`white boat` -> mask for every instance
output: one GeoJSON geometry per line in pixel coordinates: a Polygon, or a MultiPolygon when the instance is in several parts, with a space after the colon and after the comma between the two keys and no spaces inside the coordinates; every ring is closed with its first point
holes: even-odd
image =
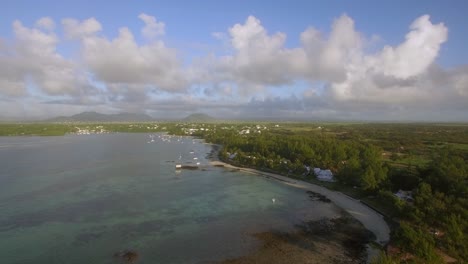
{"type": "Polygon", "coordinates": [[[176,164],[175,167],[177,169],[181,169],[182,167],[182,165],[180,164],[176,164]]]}

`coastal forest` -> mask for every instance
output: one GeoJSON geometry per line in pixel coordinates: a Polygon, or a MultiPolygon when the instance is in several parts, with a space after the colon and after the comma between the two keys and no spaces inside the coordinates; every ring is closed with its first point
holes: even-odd
{"type": "Polygon", "coordinates": [[[219,158],[236,165],[250,167],[266,171],[274,172],[324,185],[329,188],[338,190],[357,198],[382,213],[393,226],[392,239],[389,247],[393,249],[392,256],[385,259],[390,263],[408,262],[419,263],[440,263],[451,259],[468,260],[468,202],[467,198],[468,184],[468,127],[463,125],[429,124],[307,124],[254,125],[243,124],[234,129],[228,126],[218,126],[212,129],[197,130],[194,134],[208,141],[223,146],[219,158]],[[329,169],[335,174],[338,182],[323,184],[314,179],[305,167],[314,167],[329,169]],[[393,194],[401,190],[411,193],[411,197],[407,199],[399,199],[393,194]]]}
{"type": "Polygon", "coordinates": [[[48,123],[0,124],[0,136],[44,135],[55,136],[86,131],[96,133],[147,133],[164,132],[177,135],[186,135],[201,138],[210,143],[220,145],[219,158],[230,164],[276,173],[321,185],[330,189],[340,191],[361,201],[381,213],[392,227],[391,241],[379,259],[374,263],[440,263],[454,261],[461,263],[468,258],[468,124],[445,124],[331,123],[213,122],[201,123],[177,122],[157,123],[48,123]],[[308,168],[330,169],[335,178],[335,182],[319,182],[308,168]],[[404,200],[394,194],[400,191],[410,194],[404,200]]]}

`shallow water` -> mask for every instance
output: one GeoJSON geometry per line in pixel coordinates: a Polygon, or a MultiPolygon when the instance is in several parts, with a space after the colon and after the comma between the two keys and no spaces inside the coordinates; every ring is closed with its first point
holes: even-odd
{"type": "Polygon", "coordinates": [[[217,261],[246,254],[257,245],[251,234],[271,230],[288,231],[303,220],[310,220],[339,215],[340,210],[332,204],[311,201],[305,192],[276,181],[240,172],[235,172],[209,166],[206,157],[212,148],[198,140],[186,137],[161,140],[162,134],[155,134],[153,143],[149,134],[108,134],[58,137],[0,137],[0,263],[117,263],[113,255],[117,252],[128,249],[136,250],[140,256],[140,263],[198,263],[206,261],[217,261]],[[202,169],[176,171],[174,162],[193,163],[200,162],[202,169]]]}

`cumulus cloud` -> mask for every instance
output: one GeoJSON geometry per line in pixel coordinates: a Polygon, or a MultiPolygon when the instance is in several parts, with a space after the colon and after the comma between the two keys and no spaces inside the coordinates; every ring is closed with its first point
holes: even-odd
{"type": "Polygon", "coordinates": [[[307,60],[303,65],[304,69],[301,69],[305,78],[312,80],[339,81],[345,79],[347,74],[348,68],[353,63],[359,63],[362,52],[364,37],[354,29],[354,21],[346,15],[343,15],[335,20],[333,24],[328,39],[324,34],[312,27],[303,32],[300,37],[303,51],[307,60]]]}
{"type": "Polygon", "coordinates": [[[373,47],[370,53],[366,45],[374,43],[375,35],[368,37],[356,29],[354,20],[345,14],[336,18],[328,31],[321,31],[309,25],[299,36],[288,36],[282,32],[269,32],[257,17],[250,16],[244,21],[226,28],[225,32],[211,33],[224,48],[189,61],[179,58],[181,52],[170,46],[160,37],[166,34],[165,23],[142,12],[138,17],[144,24],[137,30],[122,26],[113,38],[103,33],[103,26],[95,17],[82,20],[67,18],[62,20],[63,36],[56,29],[55,22],[49,17],[40,18],[29,28],[20,21],[13,21],[14,38],[10,41],[0,39],[0,100],[14,105],[13,97],[30,99],[32,95],[45,100],[36,99],[32,105],[41,109],[61,109],[67,106],[75,110],[86,108],[131,111],[148,111],[159,114],[170,111],[174,117],[180,117],[191,111],[210,111],[227,117],[244,118],[250,116],[260,117],[355,119],[383,119],[387,120],[445,118],[463,119],[468,109],[468,66],[445,69],[435,64],[441,48],[448,39],[448,28],[442,23],[434,23],[427,14],[415,19],[402,42],[392,46],[373,47]],[[80,47],[77,58],[66,58],[58,51],[63,37],[67,43],[78,43],[80,47]],[[287,37],[298,37],[299,43],[297,47],[286,46],[287,37]],[[133,32],[137,32],[145,40],[141,42],[133,32]]]}
{"type": "Polygon", "coordinates": [[[13,30],[15,38],[11,45],[3,47],[3,52],[0,53],[0,92],[9,96],[25,96],[29,87],[35,86],[41,92],[48,95],[80,95],[87,84],[86,78],[73,61],[66,59],[57,52],[56,48],[60,40],[53,30],[54,23],[52,19],[46,17],[38,20],[32,28],[25,27],[20,20],[13,21],[13,30]]]}
{"type": "MultiPolygon", "coordinates": [[[[363,114],[368,110],[367,116],[380,116],[396,112],[410,116],[416,116],[406,112],[414,110],[420,113],[450,108],[468,108],[466,68],[447,71],[434,65],[441,46],[448,38],[448,30],[443,23],[433,24],[428,15],[423,15],[413,21],[403,43],[393,46],[384,46],[381,50],[374,53],[366,53],[366,44],[372,42],[375,37],[371,36],[370,40],[355,29],[354,22],[348,15],[342,15],[333,22],[330,32],[326,34],[312,27],[307,28],[300,36],[300,46],[295,48],[285,48],[286,34],[279,32],[270,35],[258,19],[252,16],[248,17],[244,24],[237,24],[228,29],[233,54],[209,59],[210,73],[219,77],[220,82],[227,81],[248,89],[250,95],[258,93],[259,89],[249,89],[253,86],[262,89],[271,86],[294,86],[294,81],[303,80],[311,84],[319,82],[324,84],[324,89],[318,94],[315,89],[308,90],[302,99],[305,103],[304,111],[312,111],[324,113],[339,112],[349,114],[349,112],[363,114]],[[314,95],[313,104],[309,104],[311,97],[307,95],[314,95]],[[376,110],[377,115],[370,114],[376,110]]],[[[250,101],[249,105],[273,105],[282,108],[281,99],[291,103],[291,98],[285,97],[262,101],[250,101]]],[[[291,105],[291,109],[296,111],[295,107],[300,104],[291,105]]],[[[210,81],[217,81],[212,75],[210,81]]]]}
{"type": "Polygon", "coordinates": [[[36,21],[36,27],[51,31],[55,29],[55,22],[49,17],[44,17],[36,21]]]}
{"type": "MultiPolygon", "coordinates": [[[[95,34],[101,30],[100,23],[94,19],[89,19],[82,22],[70,20],[65,20],[64,25],[69,36],[77,36],[81,42],[82,48],[82,58],[84,63],[94,75],[96,79],[104,83],[115,92],[122,91],[134,91],[139,93],[147,87],[151,87],[168,91],[179,92],[184,91],[187,85],[176,50],[171,48],[167,47],[163,41],[157,40],[150,42],[149,44],[141,45],[137,43],[133,34],[129,28],[124,27],[120,28],[117,37],[111,39],[95,34]]],[[[164,28],[164,24],[156,22],[155,18],[141,13],[140,18],[146,23],[142,33],[148,36],[161,33],[164,28]]]]}
{"type": "MultiPolygon", "coordinates": [[[[50,98],[55,96],[59,99],[48,101],[72,104],[93,105],[106,102],[113,103],[127,101],[136,104],[149,99],[148,93],[155,90],[162,90],[172,92],[184,92],[187,87],[187,82],[176,50],[166,46],[164,42],[159,40],[149,40],[148,44],[142,45],[137,43],[130,29],[124,27],[119,29],[117,37],[110,39],[101,34],[102,30],[102,25],[96,18],[91,18],[81,21],[71,18],[62,19],[63,34],[69,41],[81,43],[81,54],[79,60],[72,60],[64,57],[56,50],[61,40],[54,30],[55,24],[51,18],[46,17],[40,19],[30,28],[25,26],[19,21],[14,21],[13,26],[14,38],[9,45],[3,43],[0,47],[0,97],[11,96],[21,97],[46,95],[50,98]]],[[[139,17],[146,23],[141,32],[145,37],[152,38],[164,33],[164,23],[156,21],[154,17],[142,13],[139,17]]]]}
{"type": "MultiPolygon", "coordinates": [[[[228,36],[232,50],[232,54],[219,57],[209,56],[203,61],[199,61],[193,65],[197,69],[194,79],[200,82],[211,83],[231,82],[236,83],[230,87],[237,87],[237,95],[246,97],[252,94],[260,92],[267,86],[273,86],[293,82],[294,78],[293,72],[296,68],[295,63],[296,58],[300,60],[301,55],[300,50],[286,49],[284,45],[286,39],[286,35],[280,32],[270,35],[261,24],[260,20],[250,15],[243,24],[236,24],[229,29],[227,34],[218,32],[214,35],[222,38],[222,42],[228,36]]],[[[222,84],[218,87],[224,87],[222,84]]]]}
{"type": "Polygon", "coordinates": [[[71,39],[78,39],[89,36],[101,31],[102,27],[100,23],[94,18],[85,19],[85,20],[81,22],[75,19],[71,18],[67,18],[62,20],[62,23],[64,30],[66,36],[71,39]]]}
{"type": "Polygon", "coordinates": [[[411,31],[406,36],[406,41],[395,48],[386,45],[380,55],[376,58],[375,67],[377,70],[382,72],[386,75],[393,76],[404,79],[410,77],[423,73],[433,62],[439,53],[440,45],[447,40],[448,31],[443,23],[436,24],[432,24],[428,15],[424,15],[415,20],[410,27],[411,31]]]}
{"type": "Polygon", "coordinates": [[[143,13],[138,16],[145,24],[145,27],[141,29],[141,34],[146,38],[150,40],[156,38],[157,36],[164,35],[165,33],[165,23],[161,22],[157,22],[156,18],[153,16],[148,15],[144,13],[143,13]]]}
{"type": "MultiPolygon", "coordinates": [[[[317,30],[311,27],[302,33],[300,37],[302,46],[295,48],[285,48],[286,34],[281,32],[270,34],[262,25],[260,20],[252,16],[248,17],[244,24],[236,24],[227,30],[233,53],[228,55],[217,58],[210,57],[202,68],[207,69],[210,74],[209,82],[224,81],[231,81],[237,83],[242,93],[248,95],[254,94],[269,86],[288,85],[297,80],[304,80],[315,81],[319,80],[328,81],[340,81],[346,78],[347,71],[346,66],[362,57],[362,46],[363,39],[360,33],[354,31],[354,21],[344,14],[334,22],[331,32],[327,37],[317,30]]],[[[216,36],[224,35],[217,31],[216,36]]]]}
{"type": "MultiPolygon", "coordinates": [[[[451,78],[450,82],[454,85],[455,89],[459,95],[467,99],[468,99],[468,68],[466,65],[465,67],[456,69],[451,75],[450,80],[451,78]]],[[[468,102],[464,102],[467,104],[468,106],[468,102]]]]}
{"type": "Polygon", "coordinates": [[[13,76],[9,75],[7,71],[3,71],[3,66],[2,68],[0,65],[0,71],[2,71],[0,75],[0,93],[7,96],[12,96],[16,97],[25,95],[26,93],[25,86],[24,88],[24,83],[21,79],[21,77],[13,76]]]}
{"type": "Polygon", "coordinates": [[[439,98],[434,98],[433,86],[427,73],[429,68],[434,62],[442,43],[447,40],[447,28],[442,24],[431,24],[429,16],[425,15],[415,20],[412,24],[404,42],[396,47],[385,46],[378,54],[363,54],[353,57],[345,64],[346,74],[346,79],[339,81],[331,81],[329,85],[331,94],[335,100],[344,101],[348,100],[363,102],[376,102],[384,104],[415,103],[420,103],[424,100],[445,100],[446,95],[440,94],[439,98]]]}

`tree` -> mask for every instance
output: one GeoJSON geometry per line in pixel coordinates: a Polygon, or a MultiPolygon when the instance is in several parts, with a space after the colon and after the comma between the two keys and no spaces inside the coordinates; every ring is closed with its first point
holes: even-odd
{"type": "Polygon", "coordinates": [[[386,252],[381,251],[378,256],[374,258],[371,260],[371,264],[399,264],[400,262],[398,260],[391,257],[386,254],[384,253],[386,252]]]}
{"type": "Polygon", "coordinates": [[[423,259],[427,263],[440,263],[441,259],[439,255],[435,252],[435,242],[432,236],[426,231],[422,229],[416,228],[405,222],[401,222],[399,228],[396,230],[394,238],[395,238],[395,242],[403,251],[414,254],[414,255],[423,259]]]}
{"type": "Polygon", "coordinates": [[[448,218],[448,222],[446,230],[448,231],[444,238],[446,242],[447,247],[452,254],[459,255],[459,252],[462,252],[460,258],[464,259],[468,259],[468,237],[463,230],[464,224],[466,230],[466,219],[464,219],[458,215],[451,214],[448,218]]]}
{"type": "Polygon", "coordinates": [[[435,189],[445,193],[456,194],[459,196],[467,193],[468,189],[466,183],[468,179],[468,166],[466,161],[456,152],[452,149],[447,147],[442,149],[437,153],[433,153],[433,160],[428,169],[424,172],[426,177],[426,181],[435,189]]]}

